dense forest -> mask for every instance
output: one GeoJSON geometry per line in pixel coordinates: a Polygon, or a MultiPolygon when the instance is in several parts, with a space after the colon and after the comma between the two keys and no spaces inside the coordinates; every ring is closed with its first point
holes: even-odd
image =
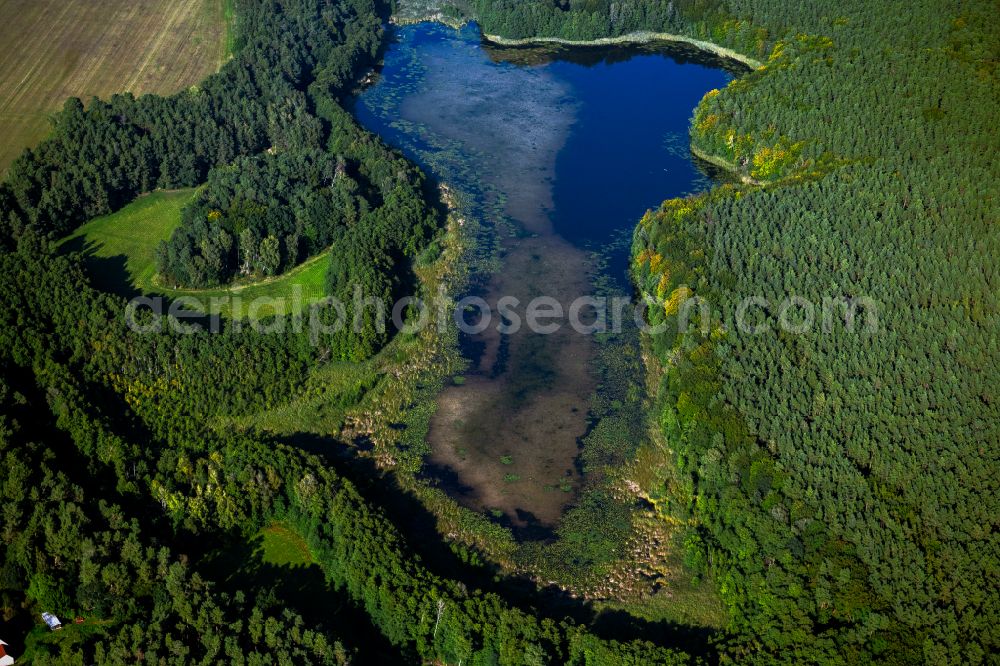
{"type": "MultiPolygon", "coordinates": [[[[681,35],[706,40],[755,58],[766,54],[773,41],[767,24],[753,20],[753,3],[749,2],[743,12],[713,0],[589,0],[582,2],[571,0],[557,0],[553,3],[542,0],[456,0],[452,5],[452,12],[459,16],[474,17],[481,25],[485,33],[513,39],[549,37],[578,41],[620,36],[640,32],[651,32],[681,35]]],[[[782,24],[780,30],[786,29],[788,25],[782,24]]]]}
{"type": "MultiPolygon", "coordinates": [[[[28,631],[31,663],[233,663],[670,664],[696,661],[667,641],[618,643],[589,628],[473,587],[436,568],[334,460],[316,457],[256,430],[214,428],[219,419],[272,408],[300,388],[323,360],[368,358],[388,340],[375,323],[315,345],[306,332],[275,336],[225,321],[220,334],[135,333],[124,324],[122,298],[92,289],[80,256],[54,251],[51,241],[155,188],[200,187],[175,234],[159,251],[159,272],[171,285],[206,286],[281,272],[318,253],[330,253],[329,292],[347,298],[355,284],[388,296],[413,283],[413,263],[441,225],[421,172],[356,125],[338,102],[377,55],[389,7],[367,0],[240,0],[236,29],[237,56],[199,87],[174,95],[67,102],[49,139],[17,160],[0,189],[0,451],[4,466],[0,562],[0,609],[6,628],[28,631]],[[201,564],[210,554],[278,522],[302,534],[329,590],[331,614],[309,614],[274,588],[236,584],[201,564]],[[32,628],[42,611],[88,620],[53,642],[32,628]]],[[[492,34],[583,39],[647,30],[680,33],[717,43],[767,63],[703,99],[691,122],[692,145],[741,179],[695,198],[670,201],[641,220],[635,236],[633,274],[654,323],[675,323],[691,295],[711,303],[711,317],[645,341],[657,375],[655,420],[669,444],[656,464],[677,466],[689,489],[687,563],[717,581],[730,615],[708,658],[733,663],[989,663],[998,651],[1000,373],[996,108],[1000,102],[1000,36],[994,6],[984,0],[910,3],[904,12],[881,2],[782,3],[775,0],[470,1],[457,7],[492,34]],[[779,308],[790,297],[834,303],[836,316],[803,332],[778,331],[779,308]],[[770,332],[755,335],[733,319],[747,296],[766,301],[753,312],[770,332]],[[860,320],[878,325],[850,329],[842,313],[860,302],[860,320]]]]}
{"type": "MultiPolygon", "coordinates": [[[[2,603],[5,622],[15,619],[22,595],[33,605],[65,614],[73,609],[109,628],[93,645],[65,646],[54,655],[43,649],[32,655],[36,663],[83,663],[74,656],[86,653],[97,663],[133,663],[140,655],[149,661],[179,663],[207,657],[237,663],[263,663],[264,659],[288,663],[348,663],[352,655],[331,633],[320,627],[306,627],[302,618],[265,594],[221,593],[188,564],[188,558],[165,544],[178,541],[165,516],[141,505],[153,502],[120,490],[113,476],[77,448],[64,414],[61,424],[30,372],[5,364],[0,394],[3,412],[0,445],[5,472],[2,488],[5,524],[2,603]]],[[[8,640],[16,640],[9,632],[21,622],[4,629],[8,640]]]]}
{"type": "MultiPolygon", "coordinates": [[[[346,261],[345,253],[357,243],[344,237],[381,239],[374,250],[392,264],[404,264],[430,237],[436,221],[423,202],[423,176],[401,158],[374,141],[365,141],[363,133],[345,118],[331,131],[348,153],[329,153],[323,143],[324,127],[303,110],[304,98],[299,96],[297,104],[286,109],[287,118],[280,125],[281,138],[274,138],[267,154],[243,157],[210,172],[195,201],[185,208],[181,225],[158,249],[159,279],[172,286],[211,287],[230,281],[234,276],[272,276],[296,266],[301,259],[330,249],[332,262],[340,266],[346,261]]],[[[357,278],[358,273],[340,273],[346,284],[357,278]]]]}

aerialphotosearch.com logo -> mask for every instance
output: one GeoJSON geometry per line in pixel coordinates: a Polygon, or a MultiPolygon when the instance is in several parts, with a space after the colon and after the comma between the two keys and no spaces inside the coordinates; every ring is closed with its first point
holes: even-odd
{"type": "Polygon", "coordinates": [[[823,297],[819,303],[796,295],[777,300],[752,295],[730,305],[726,312],[716,312],[708,301],[694,295],[681,299],[660,300],[648,295],[641,299],[585,295],[566,303],[550,296],[538,296],[526,301],[511,295],[499,297],[492,303],[479,296],[467,296],[454,302],[443,286],[431,300],[409,295],[392,302],[365,294],[361,287],[356,285],[348,302],[332,297],[305,304],[300,286],[295,285],[289,298],[259,297],[246,302],[238,295],[200,299],[188,295],[174,299],[144,296],[130,300],[125,313],[127,326],[137,333],[160,333],[167,327],[177,334],[192,334],[200,331],[221,332],[223,319],[219,312],[225,312],[232,328],[247,327],[260,334],[310,333],[314,344],[324,336],[336,335],[349,327],[359,333],[368,326],[384,334],[390,324],[404,334],[417,334],[433,324],[441,333],[454,326],[467,335],[480,335],[492,327],[502,335],[513,335],[525,330],[542,335],[553,335],[568,328],[581,335],[620,332],[631,325],[652,336],[673,330],[683,334],[696,326],[707,336],[715,323],[751,336],[779,332],[802,335],[818,329],[827,334],[838,330],[871,334],[879,330],[879,305],[872,299],[864,297],[823,297]]]}

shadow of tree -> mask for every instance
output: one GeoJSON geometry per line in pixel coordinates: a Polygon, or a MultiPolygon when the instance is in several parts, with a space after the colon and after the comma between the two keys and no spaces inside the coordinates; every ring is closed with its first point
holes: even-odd
{"type": "Polygon", "coordinates": [[[504,575],[495,565],[469,563],[443,539],[437,529],[437,519],[414,494],[401,486],[396,476],[377,469],[371,459],[353,456],[350,448],[334,438],[299,432],[279,439],[282,443],[300,448],[322,458],[339,474],[349,479],[369,503],[381,508],[406,538],[410,548],[418,554],[425,565],[440,576],[460,581],[470,589],[497,594],[506,602],[531,613],[557,621],[569,619],[575,623],[588,626],[599,638],[620,641],[646,640],[677,648],[711,661],[718,655],[712,641],[719,633],[711,628],[684,625],[668,621],[651,622],[622,611],[597,611],[592,603],[574,596],[557,586],[541,586],[526,577],[504,575]]]}
{"type": "Polygon", "coordinates": [[[207,577],[218,582],[223,590],[232,594],[241,592],[264,603],[273,613],[288,608],[305,617],[309,626],[318,625],[321,630],[333,639],[340,639],[349,648],[357,649],[358,653],[353,663],[374,665],[407,663],[406,655],[391,644],[372,623],[366,612],[355,604],[344,594],[329,585],[320,567],[314,564],[278,565],[266,562],[264,558],[264,540],[261,534],[249,539],[233,536],[229,537],[223,546],[212,551],[201,561],[198,568],[207,577]]]}
{"type": "Polygon", "coordinates": [[[123,255],[116,255],[108,257],[97,255],[102,245],[93,241],[81,236],[67,240],[60,248],[65,252],[71,252],[80,253],[83,265],[92,285],[96,288],[106,292],[118,295],[128,299],[141,295],[141,291],[133,284],[132,277],[127,268],[127,257],[123,255]]]}

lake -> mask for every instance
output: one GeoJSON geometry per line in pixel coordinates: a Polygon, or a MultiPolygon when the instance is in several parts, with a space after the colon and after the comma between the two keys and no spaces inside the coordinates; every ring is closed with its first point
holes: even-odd
{"type": "MultiPolygon", "coordinates": [[[[647,45],[632,47],[494,47],[483,44],[475,24],[461,30],[425,23],[395,29],[376,82],[360,94],[352,106],[357,119],[455,191],[474,246],[468,259],[475,277],[467,295],[484,298],[495,318],[483,332],[462,335],[462,348],[470,362],[467,374],[441,392],[431,426],[427,472],[466,507],[488,512],[512,528],[551,528],[587,481],[580,450],[597,417],[595,400],[616,390],[606,382],[641,382],[641,377],[610,378],[598,367],[603,348],[616,336],[581,334],[568,325],[551,334],[526,330],[502,335],[496,325],[514,321],[497,313],[501,299],[522,304],[518,316],[524,321],[526,303],[547,296],[566,309],[581,296],[629,295],[627,260],[632,231],[643,214],[666,199],[706,189],[712,184],[710,166],[697,164],[688,149],[688,128],[693,109],[708,90],[724,87],[734,75],[727,64],[683,45],[647,45]]],[[[598,310],[591,305],[580,310],[582,324],[594,322],[598,310]]],[[[622,334],[635,350],[634,326],[622,334]]],[[[466,321],[478,323],[474,311],[466,321]]]]}

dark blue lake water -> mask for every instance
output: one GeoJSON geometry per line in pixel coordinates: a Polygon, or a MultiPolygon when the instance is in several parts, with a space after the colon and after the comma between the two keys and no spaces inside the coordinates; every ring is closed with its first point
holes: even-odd
{"type": "MultiPolygon", "coordinates": [[[[376,83],[356,98],[353,110],[358,120],[457,192],[474,250],[467,259],[478,277],[474,288],[492,307],[505,295],[524,301],[548,295],[565,305],[610,284],[627,291],[627,250],[634,227],[645,211],[667,199],[708,188],[711,176],[688,151],[688,126],[695,106],[707,91],[725,86],[733,76],[720,62],[676,44],[625,48],[499,48],[483,45],[475,25],[457,31],[434,23],[397,28],[376,83]]],[[[578,460],[582,440],[592,425],[592,403],[601,379],[593,364],[604,341],[568,330],[546,335],[525,331],[505,337],[492,329],[464,340],[471,364],[464,383],[443,391],[431,429],[431,468],[439,471],[453,494],[470,507],[493,512],[516,526],[553,526],[585,480],[578,460]]]]}
{"type": "Polygon", "coordinates": [[[610,233],[621,228],[631,232],[642,213],[669,198],[707,187],[704,173],[693,161],[688,149],[688,128],[694,107],[708,90],[725,86],[731,77],[725,71],[688,62],[683,64],[663,54],[640,54],[623,61],[611,62],[605,60],[589,66],[558,59],[547,66],[554,76],[568,83],[579,102],[576,122],[557,159],[553,217],[556,231],[571,241],[606,240],[610,233]]]}

